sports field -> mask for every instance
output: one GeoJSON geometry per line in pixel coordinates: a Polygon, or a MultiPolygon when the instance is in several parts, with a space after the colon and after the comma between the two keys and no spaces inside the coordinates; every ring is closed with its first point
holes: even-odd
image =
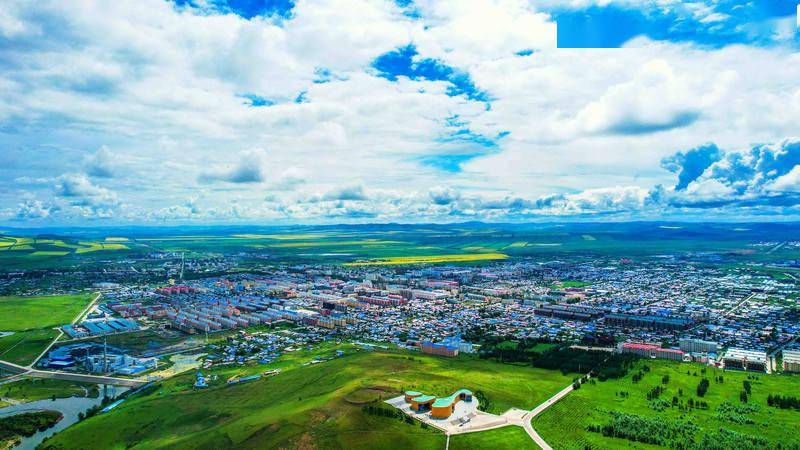
{"type": "Polygon", "coordinates": [[[0,332],[6,335],[0,338],[0,359],[23,365],[30,363],[58,333],[56,328],[72,321],[87,305],[97,294],[73,294],[66,295],[35,297],[22,297],[14,296],[0,297],[0,332]]]}
{"type": "Polygon", "coordinates": [[[534,419],[533,427],[554,449],[663,448],[641,442],[615,437],[606,437],[600,432],[587,430],[590,425],[603,426],[612,423],[612,412],[631,414],[645,420],[638,421],[640,429],[649,426],[672,435],[664,446],[678,446],[682,438],[675,430],[684,430],[694,442],[690,448],[709,448],[700,446],[703,438],[712,439],[723,448],[771,448],[780,444],[786,448],[788,444],[800,445],[800,436],[786,431],[795,429],[800,421],[800,411],[780,409],[768,406],[766,400],[769,394],[796,395],[800,390],[800,376],[753,374],[743,372],[718,370],[695,364],[648,360],[642,362],[623,379],[584,385],[534,419]],[[697,395],[697,386],[704,377],[709,380],[708,391],[701,397],[697,395]],[[750,385],[751,392],[745,404],[740,397],[746,380],[750,385]],[[654,388],[664,388],[657,398],[648,399],[654,388]],[[641,381],[634,383],[633,378],[641,369],[643,376],[641,381]],[[748,438],[763,438],[764,442],[754,445],[748,438]],[[708,404],[689,408],[690,400],[695,404],[699,401],[708,404]],[[643,371],[644,366],[648,366],[651,370],[643,371]]]}
{"type": "MultiPolygon", "coordinates": [[[[450,392],[462,387],[483,392],[490,402],[492,411],[501,412],[513,406],[532,408],[570,382],[572,377],[555,372],[470,358],[446,358],[394,351],[369,352],[344,345],[338,347],[326,346],[322,354],[330,354],[339,347],[346,352],[345,356],[318,364],[302,365],[321,351],[291,353],[274,365],[226,369],[213,372],[220,379],[206,390],[192,391],[193,374],[182,375],[162,383],[158,391],[126,402],[114,410],[75,425],[47,442],[49,448],[251,448],[443,449],[446,436],[431,428],[424,429],[418,422],[408,423],[401,419],[379,416],[365,412],[363,404],[352,404],[353,398],[375,401],[374,405],[381,406],[380,400],[372,395],[362,395],[365,391],[385,393],[384,399],[410,389],[431,392],[450,392]],[[225,380],[263,371],[274,366],[282,369],[281,374],[231,386],[225,385],[225,380]]],[[[468,437],[461,448],[473,448],[474,440],[468,437]]],[[[485,437],[492,440],[494,433],[485,437]]]]}

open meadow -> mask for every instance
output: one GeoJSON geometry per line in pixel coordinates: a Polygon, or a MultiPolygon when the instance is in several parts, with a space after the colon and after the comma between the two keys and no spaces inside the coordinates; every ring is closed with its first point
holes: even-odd
{"type": "MultiPolygon", "coordinates": [[[[409,389],[441,394],[463,387],[482,392],[489,400],[489,411],[499,413],[511,407],[532,408],[568,384],[573,378],[560,372],[503,364],[471,358],[445,358],[398,351],[363,351],[348,345],[336,346],[324,345],[321,350],[295,352],[268,366],[234,367],[212,371],[206,375],[218,377],[207,390],[193,390],[194,374],[186,374],[160,383],[158,389],[146,395],[134,397],[108,413],[97,416],[75,425],[46,442],[45,448],[254,448],[444,449],[445,435],[431,428],[424,428],[419,423],[365,413],[364,405],[386,406],[380,402],[409,389]],[[225,380],[261,372],[269,368],[281,368],[281,374],[231,386],[225,385],[225,380]],[[303,365],[318,355],[331,355],[335,349],[344,349],[344,356],[316,364],[303,365]]],[[[461,448],[476,448],[476,437],[461,439],[461,448]]],[[[493,440],[497,432],[483,438],[493,440]]]]}

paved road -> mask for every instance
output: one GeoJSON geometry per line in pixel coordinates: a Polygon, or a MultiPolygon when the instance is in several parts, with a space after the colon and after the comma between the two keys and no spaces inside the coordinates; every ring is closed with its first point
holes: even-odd
{"type": "MultiPolygon", "coordinates": [[[[529,412],[523,417],[523,427],[528,434],[536,443],[539,447],[545,450],[553,450],[535,430],[532,425],[532,419],[545,410],[557,402],[573,390],[573,384],[571,384],[529,412]]],[[[587,375],[588,380],[589,375],[587,375]]]]}
{"type": "Polygon", "coordinates": [[[0,367],[7,371],[20,373],[30,377],[56,379],[102,384],[119,385],[133,387],[138,387],[148,382],[145,381],[107,376],[60,372],[40,370],[35,370],[5,361],[0,361],[0,367]]]}
{"type": "MultiPolygon", "coordinates": [[[[57,333],[58,334],[30,365],[26,366],[29,368],[33,368],[36,364],[52,347],[64,334],[60,326],[57,333]]],[[[70,322],[70,325],[74,325],[86,315],[97,302],[101,298],[101,293],[98,293],[94,299],[70,322]]]]}

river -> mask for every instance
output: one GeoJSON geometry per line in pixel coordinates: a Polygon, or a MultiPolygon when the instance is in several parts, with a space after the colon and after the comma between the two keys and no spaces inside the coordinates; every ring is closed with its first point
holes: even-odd
{"type": "MultiPolygon", "coordinates": [[[[16,450],[33,450],[46,438],[72,425],[77,422],[79,413],[84,412],[93,406],[101,403],[104,386],[100,386],[101,395],[96,398],[72,397],[53,400],[48,399],[8,406],[0,408],[0,417],[11,416],[22,413],[46,410],[58,411],[62,413],[63,417],[55,426],[44,431],[38,432],[29,437],[23,437],[20,445],[12,448],[16,450]]],[[[129,389],[125,387],[105,386],[107,395],[111,397],[117,396],[129,389]]]]}

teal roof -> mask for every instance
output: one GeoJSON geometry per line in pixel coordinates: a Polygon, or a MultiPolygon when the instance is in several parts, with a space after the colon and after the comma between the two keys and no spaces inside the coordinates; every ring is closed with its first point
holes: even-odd
{"type": "Polygon", "coordinates": [[[436,397],[431,395],[420,395],[420,396],[412,398],[413,401],[420,403],[425,403],[430,401],[436,399],[436,397]]]}
{"type": "Polygon", "coordinates": [[[471,391],[467,389],[460,389],[451,395],[447,397],[439,398],[433,403],[433,407],[444,407],[449,406],[454,403],[456,399],[460,394],[473,395],[471,391]]]}
{"type": "Polygon", "coordinates": [[[414,397],[422,395],[422,393],[417,391],[406,391],[405,394],[406,395],[414,397]]]}

